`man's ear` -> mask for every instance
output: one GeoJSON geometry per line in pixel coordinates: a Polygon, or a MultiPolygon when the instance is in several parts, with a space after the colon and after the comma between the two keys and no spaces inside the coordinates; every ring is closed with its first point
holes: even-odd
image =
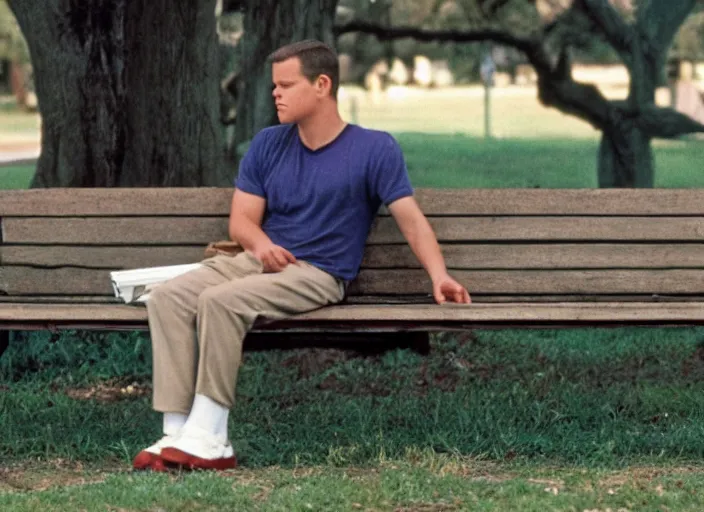
{"type": "Polygon", "coordinates": [[[316,80],[316,86],[319,92],[324,95],[329,94],[332,86],[332,82],[329,76],[324,74],[320,74],[316,80]]]}

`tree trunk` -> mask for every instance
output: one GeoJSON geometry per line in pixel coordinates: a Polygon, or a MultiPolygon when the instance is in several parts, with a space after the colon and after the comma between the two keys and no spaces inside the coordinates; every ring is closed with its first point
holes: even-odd
{"type": "Polygon", "coordinates": [[[647,55],[639,40],[635,39],[632,45],[632,51],[629,61],[629,72],[630,78],[629,95],[626,102],[614,101],[609,103],[609,121],[604,127],[599,151],[598,166],[598,180],[600,188],[619,187],[652,188],[654,184],[654,169],[651,143],[652,134],[643,129],[640,120],[644,112],[655,104],[655,93],[662,64],[657,56],[647,55]]]}
{"type": "Polygon", "coordinates": [[[626,132],[621,132],[617,129],[604,130],[600,145],[598,159],[598,188],[652,188],[654,184],[654,170],[650,137],[640,129],[633,127],[626,132]]]}
{"type": "Polygon", "coordinates": [[[34,71],[36,89],[42,121],[42,149],[32,187],[199,186],[228,183],[223,171],[222,136],[219,121],[219,84],[214,0],[83,0],[55,0],[33,1],[8,0],[28,43],[34,71]]]}
{"type": "Polygon", "coordinates": [[[333,26],[337,0],[245,0],[244,36],[240,43],[243,80],[238,102],[233,151],[238,152],[230,155],[232,161],[238,162],[243,153],[244,148],[257,132],[266,127],[278,123],[271,93],[271,65],[266,61],[269,54],[285,44],[306,39],[315,39],[323,41],[334,47],[333,26]]]}

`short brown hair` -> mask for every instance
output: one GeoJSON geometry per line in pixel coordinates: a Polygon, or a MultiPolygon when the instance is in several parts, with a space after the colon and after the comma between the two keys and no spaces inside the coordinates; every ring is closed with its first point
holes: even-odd
{"type": "Polygon", "coordinates": [[[322,74],[327,75],[331,81],[331,96],[336,97],[339,84],[339,64],[336,52],[328,45],[320,41],[314,40],[305,40],[286,45],[276,50],[269,56],[269,60],[273,63],[280,62],[296,57],[300,60],[302,73],[311,83],[322,74]]]}

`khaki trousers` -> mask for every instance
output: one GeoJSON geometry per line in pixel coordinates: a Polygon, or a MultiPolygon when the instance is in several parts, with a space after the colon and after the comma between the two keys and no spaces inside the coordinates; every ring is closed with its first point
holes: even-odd
{"type": "Polygon", "coordinates": [[[196,393],[205,395],[226,407],[232,407],[234,403],[236,380],[241,359],[243,340],[259,315],[268,319],[280,319],[338,302],[344,297],[344,285],[333,276],[305,262],[290,264],[280,273],[263,273],[262,263],[249,252],[243,252],[235,256],[219,255],[202,261],[203,267],[174,278],[153,289],[147,302],[148,319],[153,351],[153,408],[161,412],[189,413],[196,393]]]}

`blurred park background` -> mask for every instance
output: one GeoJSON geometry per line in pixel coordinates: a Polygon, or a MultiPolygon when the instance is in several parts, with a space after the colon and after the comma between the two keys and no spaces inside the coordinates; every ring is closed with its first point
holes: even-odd
{"type": "MultiPolygon", "coordinates": [[[[582,187],[609,186],[599,182],[600,145],[606,128],[590,121],[590,112],[570,107],[570,97],[547,100],[548,78],[542,86],[531,58],[514,46],[481,37],[484,31],[539,41],[552,60],[558,60],[564,47],[569,51],[569,78],[572,83],[594,86],[606,101],[628,103],[637,94],[632,82],[646,79],[638,75],[598,22],[593,22],[569,0],[541,0],[528,7],[525,2],[458,0],[341,0],[335,4],[334,19],[340,33],[356,23],[372,33],[353,31],[335,34],[334,43],[340,56],[342,86],[338,97],[343,118],[367,127],[390,131],[402,144],[416,186],[467,187],[582,187]],[[383,40],[377,34],[391,26],[434,33],[441,41],[422,41],[409,36],[383,40]],[[452,42],[470,34],[469,42],[452,42]]],[[[652,103],[659,107],[671,107],[695,123],[664,137],[652,137],[654,177],[650,187],[700,187],[704,182],[697,164],[704,155],[704,145],[699,131],[704,121],[704,17],[700,2],[693,2],[690,11],[676,20],[671,44],[666,48],[652,77],[652,103]]],[[[7,3],[0,1],[0,134],[1,188],[29,186],[36,169],[34,162],[41,149],[41,118],[29,49],[17,22],[7,3]]],[[[194,185],[230,183],[236,172],[238,158],[254,130],[272,122],[267,109],[243,102],[246,65],[265,67],[261,54],[251,63],[242,47],[246,13],[241,1],[216,3],[218,85],[217,111],[221,134],[218,144],[226,154],[217,178],[195,180],[194,185]],[[264,114],[248,114],[248,135],[236,135],[237,110],[265,110],[264,114]]],[[[637,5],[621,0],[609,4],[625,18],[635,15],[637,5]]],[[[644,186],[630,181],[616,186],[644,186]]],[[[639,160],[637,168],[650,165],[639,160]]],[[[610,129],[627,131],[619,125],[610,129]]]]}
{"type": "MultiPolygon", "coordinates": [[[[704,2],[691,0],[349,0],[173,1],[178,8],[166,9],[163,2],[134,1],[40,2],[0,0],[0,188],[75,186],[230,186],[252,133],[273,122],[265,55],[281,44],[310,36],[330,42],[339,51],[343,82],[338,99],[345,120],[392,132],[403,147],[412,181],[416,187],[499,187],[588,188],[612,186],[704,187],[704,2]]],[[[150,408],[151,346],[146,333],[16,332],[0,363],[0,510],[184,510],[197,508],[259,510],[703,510],[704,469],[704,329],[683,327],[662,329],[479,330],[433,334],[428,356],[407,349],[353,352],[336,348],[247,353],[229,430],[244,469],[227,479],[202,475],[136,478],[126,471],[132,456],[158,433],[160,422],[150,408]]]]}

